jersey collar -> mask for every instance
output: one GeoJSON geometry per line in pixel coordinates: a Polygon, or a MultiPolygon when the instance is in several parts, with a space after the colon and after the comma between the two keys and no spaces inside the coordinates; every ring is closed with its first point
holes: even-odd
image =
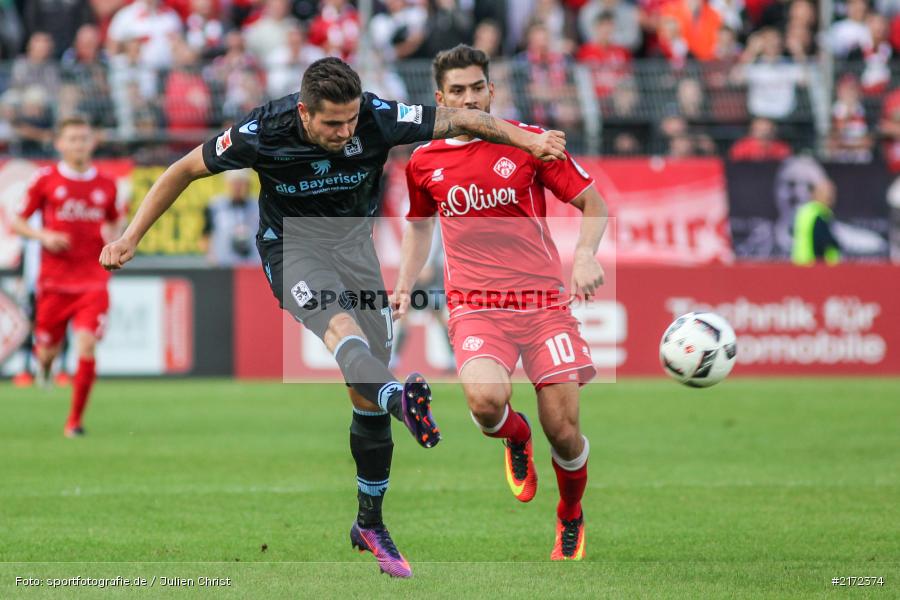
{"type": "Polygon", "coordinates": [[[63,161],[59,161],[57,164],[57,169],[64,178],[76,181],[89,181],[95,178],[97,174],[97,169],[92,165],[87,171],[80,173],[69,166],[63,161]]]}
{"type": "Polygon", "coordinates": [[[474,138],[468,141],[460,140],[453,138],[447,138],[443,141],[448,145],[455,146],[462,146],[474,143],[484,141],[479,138],[474,138]]]}

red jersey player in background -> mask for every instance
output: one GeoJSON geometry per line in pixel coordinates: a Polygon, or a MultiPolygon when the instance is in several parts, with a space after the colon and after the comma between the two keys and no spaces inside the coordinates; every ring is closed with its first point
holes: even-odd
{"type": "MultiPolygon", "coordinates": [[[[562,269],[559,254],[547,231],[544,187],[583,212],[569,292],[588,298],[603,281],[603,271],[595,257],[606,223],[607,208],[590,178],[569,155],[565,161],[541,162],[518,150],[463,136],[452,139],[433,141],[416,149],[407,167],[410,207],[402,248],[402,262],[392,301],[397,319],[408,311],[412,286],[428,254],[436,213],[440,213],[445,252],[445,285],[450,313],[449,328],[460,377],[472,416],[486,436],[505,439],[505,476],[516,498],[526,503],[533,498],[537,485],[530,424],[522,413],[512,411],[510,377],[520,356],[537,393],[539,420],[549,441],[560,494],[553,560],[580,560],[584,554],[584,520],[580,503],[587,481],[588,440],[581,434],[578,416],[579,387],[595,375],[590,353],[563,296],[562,269]]],[[[439,54],[434,62],[437,105],[458,108],[474,108],[489,112],[494,90],[488,78],[488,57],[482,52],[463,45],[439,54]]]]}
{"type": "Polygon", "coordinates": [[[41,265],[36,288],[35,349],[41,373],[46,379],[53,361],[60,349],[70,321],[75,335],[78,364],[73,382],[71,410],[63,432],[68,437],[83,436],[82,418],[95,377],[95,347],[102,334],[109,306],[108,283],[110,275],[96,260],[106,240],[114,239],[119,222],[116,200],[116,185],[113,180],[100,174],[91,162],[96,140],[89,122],[77,116],[60,122],[55,143],[62,161],[38,172],[28,188],[25,206],[13,223],[13,230],[24,237],[38,240],[42,245],[41,265]],[[38,210],[42,213],[42,226],[39,230],[28,225],[27,219],[38,210]]]}

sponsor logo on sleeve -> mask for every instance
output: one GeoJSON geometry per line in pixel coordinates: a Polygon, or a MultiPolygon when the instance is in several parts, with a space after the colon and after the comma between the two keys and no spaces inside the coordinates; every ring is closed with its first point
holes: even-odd
{"type": "Polygon", "coordinates": [[[580,165],[573,157],[569,156],[569,159],[579,174],[581,176],[585,179],[590,179],[590,176],[580,165]]]}
{"type": "Polygon", "coordinates": [[[372,104],[376,110],[390,110],[390,105],[378,98],[373,98],[372,104]]]}
{"type": "Polygon", "coordinates": [[[423,113],[422,105],[407,105],[402,103],[398,103],[397,122],[420,124],[422,123],[422,111],[423,113]]]}
{"type": "Polygon", "coordinates": [[[220,156],[232,146],[231,133],[231,128],[230,128],[217,138],[215,147],[217,156],[220,156]]]}
{"type": "Polygon", "coordinates": [[[240,133],[253,135],[257,134],[259,129],[259,125],[257,120],[251,120],[240,127],[239,130],[240,133]]]}

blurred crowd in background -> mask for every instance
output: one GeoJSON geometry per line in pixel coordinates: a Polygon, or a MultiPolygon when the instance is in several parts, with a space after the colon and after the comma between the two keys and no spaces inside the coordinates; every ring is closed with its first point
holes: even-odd
{"type": "Polygon", "coordinates": [[[438,51],[469,42],[492,56],[492,78],[496,84],[495,114],[568,131],[573,151],[608,154],[721,155],[737,160],[771,160],[808,150],[829,161],[867,162],[882,157],[890,168],[900,170],[900,99],[892,57],[900,48],[900,0],[835,0],[826,7],[807,0],[372,0],[373,16],[362,23],[357,2],[341,0],[0,0],[0,150],[19,156],[44,156],[51,150],[53,122],[74,112],[88,115],[105,133],[108,153],[127,151],[139,162],[163,164],[265,100],[296,91],[306,65],[321,57],[336,54],[362,69],[365,88],[392,99],[433,102],[429,62],[438,51]]]}

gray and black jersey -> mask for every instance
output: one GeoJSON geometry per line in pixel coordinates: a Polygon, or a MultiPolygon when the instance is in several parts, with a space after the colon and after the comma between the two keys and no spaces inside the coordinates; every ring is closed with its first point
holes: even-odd
{"type": "MultiPolygon", "coordinates": [[[[260,218],[260,237],[282,237],[283,219],[294,217],[356,217],[355,221],[378,214],[379,182],[391,147],[432,139],[436,112],[436,107],[406,104],[380,99],[367,91],[362,97],[358,122],[353,137],[339,153],[329,152],[307,140],[298,113],[299,94],[295,93],[270,102],[253,110],[220,135],[207,141],[202,147],[203,159],[208,170],[214,173],[232,169],[251,168],[258,173],[261,186],[259,202],[260,218]]],[[[310,226],[322,233],[322,221],[312,218],[310,226]]]]}

